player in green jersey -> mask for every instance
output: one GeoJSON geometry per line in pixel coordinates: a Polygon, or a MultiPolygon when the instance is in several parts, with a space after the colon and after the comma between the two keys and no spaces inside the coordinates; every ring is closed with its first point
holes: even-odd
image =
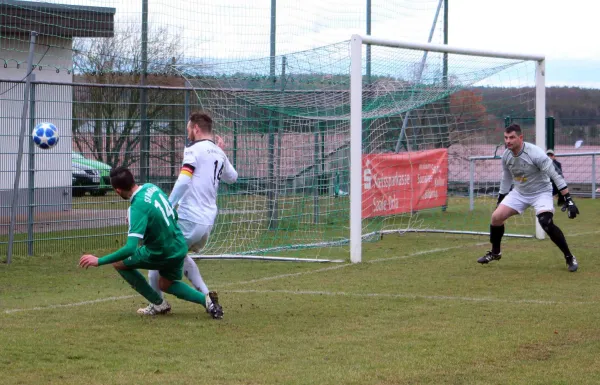
{"type": "Polygon", "coordinates": [[[79,263],[81,268],[96,267],[111,263],[117,271],[132,287],[152,304],[145,314],[151,315],[168,313],[172,308],[148,283],[144,277],[137,269],[159,270],[159,283],[160,289],[181,299],[201,304],[210,310],[212,318],[222,318],[222,310],[216,297],[207,296],[181,281],[183,274],[183,264],[188,250],[186,242],[177,224],[177,215],[169,203],[167,195],[159,188],[152,184],[137,185],[131,172],[126,167],[119,167],[110,171],[111,184],[119,196],[130,201],[129,214],[129,229],[126,245],[115,252],[101,258],[88,254],[82,256],[79,263]],[[142,239],[142,247],[137,246],[142,239]]]}

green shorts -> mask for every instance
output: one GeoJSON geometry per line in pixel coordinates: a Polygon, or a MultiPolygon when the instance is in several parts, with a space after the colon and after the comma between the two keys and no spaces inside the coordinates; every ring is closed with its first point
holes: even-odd
{"type": "Polygon", "coordinates": [[[159,270],[159,275],[171,281],[182,280],[183,274],[184,259],[187,254],[182,254],[181,258],[171,256],[167,259],[157,260],[155,255],[151,260],[150,255],[145,246],[137,248],[136,252],[131,256],[122,261],[126,267],[133,269],[159,270]]]}

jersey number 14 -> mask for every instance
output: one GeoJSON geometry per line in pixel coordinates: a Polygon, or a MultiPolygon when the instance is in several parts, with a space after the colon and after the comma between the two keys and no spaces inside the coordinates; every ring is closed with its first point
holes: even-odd
{"type": "Polygon", "coordinates": [[[217,173],[217,171],[219,163],[217,159],[214,163],[214,166],[213,185],[215,185],[217,180],[221,181],[221,176],[223,172],[224,164],[225,163],[223,163],[218,171],[217,173]]]}
{"type": "Polygon", "coordinates": [[[170,221],[169,223],[168,217],[172,217],[174,221],[175,219],[174,212],[169,203],[162,195],[159,195],[161,202],[155,199],[154,202],[154,206],[160,210],[167,226],[168,228],[170,225],[170,221]]]}

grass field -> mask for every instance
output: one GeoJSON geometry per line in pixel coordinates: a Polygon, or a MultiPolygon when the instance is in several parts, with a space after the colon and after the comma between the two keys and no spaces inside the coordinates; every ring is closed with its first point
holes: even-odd
{"type": "MultiPolygon", "coordinates": [[[[570,274],[559,251],[549,240],[506,239],[502,260],[483,267],[474,261],[488,249],[486,237],[421,234],[390,235],[377,242],[364,244],[363,264],[309,264],[239,261],[198,261],[200,269],[210,288],[218,290],[225,310],[224,320],[214,321],[197,306],[169,297],[174,309],[171,315],[145,318],[134,313],[145,302],[109,267],[81,271],[76,265],[82,248],[74,240],[65,242],[59,250],[30,257],[16,255],[11,265],[0,264],[0,383],[5,384],[307,384],[597,384],[600,377],[600,329],[598,325],[600,300],[600,262],[597,254],[600,202],[578,199],[582,216],[570,221],[559,211],[556,218],[580,263],[580,271],[570,274]]],[[[341,248],[327,254],[347,259],[347,251],[341,248]]],[[[118,247],[111,242],[104,249],[88,250],[101,254],[118,247]]],[[[319,250],[294,251],[294,255],[308,255],[319,250]]]]}

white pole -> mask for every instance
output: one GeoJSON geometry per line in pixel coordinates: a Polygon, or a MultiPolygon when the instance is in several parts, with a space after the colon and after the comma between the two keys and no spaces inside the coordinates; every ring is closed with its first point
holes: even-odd
{"type": "Polygon", "coordinates": [[[351,39],[350,100],[350,105],[351,109],[350,114],[350,256],[352,264],[361,262],[362,248],[361,238],[362,234],[362,47],[363,41],[359,35],[353,35],[351,39]]]}
{"type": "MultiPolygon", "coordinates": [[[[546,118],[545,85],[545,60],[541,60],[537,61],[536,70],[536,110],[535,114],[536,134],[536,145],[546,151],[546,118]]],[[[545,239],[545,234],[539,222],[536,219],[536,239],[545,239]]]]}
{"type": "Polygon", "coordinates": [[[522,60],[527,60],[544,61],[545,59],[544,55],[536,54],[528,54],[509,52],[495,51],[484,49],[478,49],[440,44],[413,42],[398,40],[392,40],[379,38],[371,36],[366,36],[358,35],[364,44],[378,45],[382,46],[403,48],[407,49],[420,50],[432,52],[451,53],[470,56],[495,57],[500,58],[522,60]]]}

